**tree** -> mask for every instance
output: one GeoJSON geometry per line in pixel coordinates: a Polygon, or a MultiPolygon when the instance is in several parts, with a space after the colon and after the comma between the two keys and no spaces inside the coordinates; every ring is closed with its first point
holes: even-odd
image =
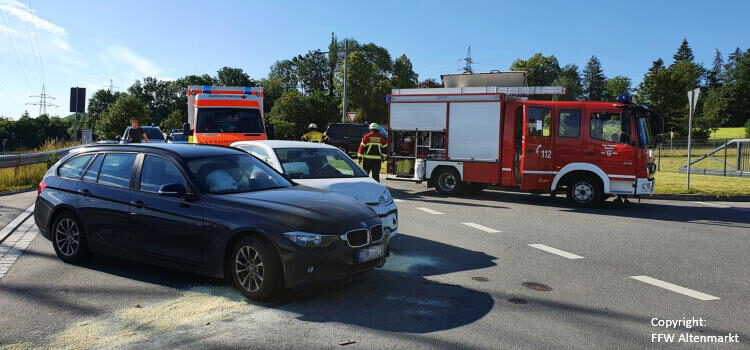
{"type": "Polygon", "coordinates": [[[443,87],[442,83],[440,83],[434,79],[433,78],[429,78],[422,81],[417,84],[417,88],[441,88],[443,87]]]}
{"type": "Polygon", "coordinates": [[[578,70],[578,66],[574,64],[568,64],[561,69],[560,75],[556,80],[552,82],[552,86],[563,86],[566,90],[566,94],[556,96],[552,99],[558,100],[569,101],[579,100],[583,89],[582,86],[582,82],[580,74],[578,70]]]}
{"type": "Polygon", "coordinates": [[[110,90],[103,89],[95,92],[89,100],[87,112],[80,124],[81,128],[76,129],[95,129],[97,123],[101,116],[107,109],[107,108],[117,100],[121,93],[119,92],[113,92],[110,90]]]}
{"type": "Polygon", "coordinates": [[[152,113],[152,118],[154,122],[159,123],[166,118],[172,111],[182,109],[181,101],[181,97],[184,96],[184,91],[181,91],[180,87],[173,81],[160,80],[153,77],[145,77],[143,81],[137,80],[128,88],[128,92],[139,99],[148,106],[152,113]]]}
{"type": "Polygon", "coordinates": [[[255,86],[255,83],[242,69],[238,68],[224,67],[217,72],[217,83],[222,86],[255,86]]]}
{"type": "Polygon", "coordinates": [[[607,80],[606,83],[605,101],[615,101],[618,95],[625,94],[630,94],[631,86],[631,79],[627,77],[621,76],[618,75],[607,80]]]}
{"type": "Polygon", "coordinates": [[[171,132],[172,129],[182,129],[184,124],[187,120],[186,115],[179,110],[174,110],[176,111],[171,112],[168,117],[163,120],[162,121],[159,126],[163,132],[171,132]]]}
{"type": "Polygon", "coordinates": [[[296,67],[296,72],[304,93],[309,94],[317,90],[327,90],[328,78],[328,64],[326,56],[316,54],[311,50],[307,55],[303,56],[299,55],[292,60],[296,67]]]}
{"type": "Polygon", "coordinates": [[[134,95],[123,94],[102,114],[97,124],[96,129],[97,135],[103,139],[114,139],[117,135],[121,135],[129,123],[130,119],[137,119],[142,124],[147,124],[151,122],[151,112],[147,105],[134,95]]]}
{"type": "Polygon", "coordinates": [[[727,105],[728,125],[738,127],[744,125],[750,116],[750,48],[744,52],[737,50],[729,57],[725,69],[723,83],[723,95],[727,100],[727,105]]]}
{"type": "Polygon", "coordinates": [[[331,32],[331,41],[328,47],[329,54],[328,55],[328,88],[329,96],[334,96],[335,88],[335,74],[338,70],[339,57],[338,56],[338,43],[335,34],[331,32]]]}
{"type": "MultiPolygon", "coordinates": [[[[638,88],[638,95],[640,99],[665,118],[667,130],[675,131],[682,135],[687,136],[687,119],[688,109],[687,92],[699,86],[703,72],[703,68],[693,62],[683,61],[677,62],[666,68],[651,69],[645,76],[638,88]]],[[[703,99],[699,99],[699,103],[703,103],[703,99]]],[[[700,114],[696,113],[696,121],[700,114]]]]}
{"type": "Polygon", "coordinates": [[[583,93],[586,100],[595,101],[599,101],[604,99],[606,91],[606,78],[601,67],[601,63],[597,57],[592,55],[583,71],[583,77],[582,81],[583,87],[583,93]]]}
{"type": "Polygon", "coordinates": [[[298,88],[299,82],[299,78],[297,74],[297,67],[292,60],[280,60],[282,61],[277,61],[270,67],[269,79],[273,79],[280,84],[280,86],[284,91],[295,90],[298,88]]]}
{"type": "Polygon", "coordinates": [[[321,127],[327,124],[338,120],[338,115],[337,98],[330,96],[323,90],[317,90],[307,97],[295,89],[285,92],[274,104],[274,106],[269,116],[270,123],[274,125],[276,137],[280,139],[298,139],[306,131],[307,127],[310,123],[315,123],[321,127]]]}
{"type": "Polygon", "coordinates": [[[694,56],[692,49],[689,45],[687,40],[683,39],[680,46],[677,51],[673,57],[675,63],[682,62],[693,62],[694,56]]]}
{"type": "Polygon", "coordinates": [[[555,80],[559,78],[561,71],[557,58],[553,55],[545,56],[541,53],[536,53],[527,60],[517,59],[512,63],[509,70],[512,71],[527,71],[527,81],[529,86],[550,86],[555,80]]]}
{"type": "Polygon", "coordinates": [[[717,88],[722,85],[721,80],[723,73],[723,68],[724,64],[722,56],[720,51],[716,48],[713,63],[710,70],[707,72],[706,76],[707,86],[710,88],[717,88]]]}
{"type": "Polygon", "coordinates": [[[411,62],[408,57],[404,54],[395,60],[393,67],[393,74],[391,79],[391,83],[394,88],[413,88],[417,86],[418,82],[418,75],[413,71],[413,67],[411,62]]]}

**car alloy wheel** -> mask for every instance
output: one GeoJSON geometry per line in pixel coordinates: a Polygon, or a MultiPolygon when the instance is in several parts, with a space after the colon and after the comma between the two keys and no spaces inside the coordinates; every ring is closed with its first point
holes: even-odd
{"type": "Polygon", "coordinates": [[[76,222],[69,218],[64,218],[58,222],[55,228],[55,243],[60,253],[67,257],[71,257],[77,253],[81,245],[81,232],[76,222]]]}
{"type": "Polygon", "coordinates": [[[248,245],[244,245],[238,250],[235,259],[235,271],[236,277],[243,289],[251,293],[257,292],[262,287],[264,276],[264,270],[263,261],[260,254],[252,247],[248,245]]]}

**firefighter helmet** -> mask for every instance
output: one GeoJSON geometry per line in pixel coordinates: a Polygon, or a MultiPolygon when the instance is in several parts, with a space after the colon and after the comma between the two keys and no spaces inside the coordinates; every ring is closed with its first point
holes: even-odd
{"type": "Polygon", "coordinates": [[[369,129],[372,130],[379,130],[380,128],[379,124],[375,123],[371,123],[369,126],[369,129]]]}
{"type": "Polygon", "coordinates": [[[315,123],[311,123],[310,125],[309,123],[308,129],[316,129],[318,128],[316,124],[315,123]]]}

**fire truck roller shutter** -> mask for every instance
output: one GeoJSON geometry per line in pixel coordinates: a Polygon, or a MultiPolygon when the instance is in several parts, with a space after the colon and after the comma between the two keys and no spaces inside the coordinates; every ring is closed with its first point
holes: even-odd
{"type": "Polygon", "coordinates": [[[602,182],[603,186],[603,190],[605,194],[610,194],[610,181],[606,173],[602,169],[595,165],[588,163],[569,163],[559,170],[556,175],[552,182],[550,190],[553,191],[558,187],[558,185],[565,176],[573,172],[585,172],[596,175],[602,182]]]}
{"type": "Polygon", "coordinates": [[[445,102],[429,103],[397,103],[393,102],[390,107],[390,116],[389,118],[391,130],[410,130],[431,131],[444,131],[446,124],[447,105],[445,102]]]}
{"type": "MultiPolygon", "coordinates": [[[[498,162],[499,158],[500,119],[501,107],[500,102],[495,101],[491,102],[455,102],[450,104],[450,110],[448,142],[448,158],[455,160],[498,162]]],[[[499,170],[496,175],[499,176],[499,170]]]]}

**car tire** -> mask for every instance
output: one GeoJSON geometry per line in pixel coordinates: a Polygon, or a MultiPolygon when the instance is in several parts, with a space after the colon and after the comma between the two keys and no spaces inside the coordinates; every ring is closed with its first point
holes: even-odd
{"type": "Polygon", "coordinates": [[[580,175],[572,178],[567,187],[567,197],[574,205],[582,207],[599,207],[604,200],[603,187],[599,179],[589,175],[580,175]]]}
{"type": "Polygon", "coordinates": [[[435,179],[435,187],[437,192],[441,194],[448,195],[456,195],[460,194],[463,190],[465,183],[461,181],[459,173],[453,168],[443,167],[438,170],[435,179]]]}
{"type": "Polygon", "coordinates": [[[283,290],[283,272],[280,260],[273,246],[269,243],[252,236],[247,236],[238,240],[232,250],[229,263],[233,284],[245,297],[258,301],[267,301],[279,296],[283,290]]]}
{"type": "Polygon", "coordinates": [[[80,263],[88,259],[91,255],[88,246],[88,241],[80,221],[72,212],[66,211],[57,216],[54,221],[51,230],[51,235],[53,247],[57,256],[62,260],[67,263],[75,264],[80,263]]]}

